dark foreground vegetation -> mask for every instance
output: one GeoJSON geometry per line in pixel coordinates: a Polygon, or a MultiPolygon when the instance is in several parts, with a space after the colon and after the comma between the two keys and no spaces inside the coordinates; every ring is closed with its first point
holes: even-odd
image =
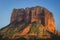
{"type": "Polygon", "coordinates": [[[44,39],[35,37],[31,37],[28,39],[27,39],[23,37],[18,38],[14,39],[9,39],[8,37],[2,38],[1,34],[0,36],[0,40],[60,40],[60,36],[56,36],[56,35],[51,37],[51,38],[44,39]]]}

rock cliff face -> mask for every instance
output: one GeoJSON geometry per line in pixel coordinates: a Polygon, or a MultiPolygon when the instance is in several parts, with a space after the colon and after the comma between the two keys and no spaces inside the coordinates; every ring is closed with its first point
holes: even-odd
{"type": "MultiPolygon", "coordinates": [[[[28,40],[32,37],[42,38],[42,39],[45,38],[52,38],[53,35],[55,38],[56,31],[55,26],[55,22],[53,16],[53,14],[45,8],[43,7],[38,6],[29,8],[22,9],[24,8],[18,9],[13,9],[11,19],[10,24],[0,30],[0,36],[1,34],[3,39],[7,37],[7,38],[14,39],[15,40],[16,38],[23,37],[27,39],[28,40]]],[[[34,39],[35,38],[33,38],[33,39],[34,39]]]]}
{"type": "Polygon", "coordinates": [[[22,9],[13,9],[12,15],[11,18],[11,23],[15,21],[19,21],[18,22],[22,20],[25,22],[28,22],[26,23],[31,22],[38,21],[39,22],[43,25],[49,30],[52,32],[55,32],[55,22],[53,16],[53,14],[45,8],[38,6],[35,7],[22,9]]]}

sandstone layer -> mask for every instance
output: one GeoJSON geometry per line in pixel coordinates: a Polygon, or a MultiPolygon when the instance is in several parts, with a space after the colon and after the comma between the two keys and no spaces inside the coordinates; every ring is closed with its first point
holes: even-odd
{"type": "Polygon", "coordinates": [[[22,20],[25,22],[28,22],[26,23],[31,22],[38,21],[39,22],[43,25],[49,30],[52,32],[53,32],[57,31],[55,29],[55,23],[54,18],[52,12],[49,11],[45,8],[38,6],[35,7],[22,9],[13,9],[12,15],[11,18],[11,23],[15,21],[19,21],[18,22],[22,20]]]}

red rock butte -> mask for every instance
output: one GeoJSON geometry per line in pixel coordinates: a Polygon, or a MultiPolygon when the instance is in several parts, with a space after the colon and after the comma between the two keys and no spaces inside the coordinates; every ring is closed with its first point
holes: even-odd
{"type": "Polygon", "coordinates": [[[27,22],[32,22],[36,21],[39,22],[44,26],[50,31],[54,33],[56,32],[54,31],[56,31],[54,18],[52,12],[48,11],[46,8],[38,6],[29,8],[22,9],[24,8],[18,9],[13,9],[11,18],[11,22],[10,23],[14,22],[15,21],[21,22],[19,21],[24,20],[24,22],[29,23],[27,22]]]}

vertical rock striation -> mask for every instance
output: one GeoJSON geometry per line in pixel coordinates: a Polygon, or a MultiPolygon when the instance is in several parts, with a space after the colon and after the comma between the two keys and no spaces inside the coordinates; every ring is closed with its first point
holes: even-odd
{"type": "Polygon", "coordinates": [[[54,33],[55,31],[55,22],[53,16],[53,14],[45,8],[38,6],[35,7],[22,9],[13,9],[12,15],[11,18],[11,23],[15,21],[21,22],[19,21],[23,20],[24,22],[28,22],[26,23],[30,22],[33,23],[31,22],[38,21],[39,22],[49,30],[54,33]]]}

